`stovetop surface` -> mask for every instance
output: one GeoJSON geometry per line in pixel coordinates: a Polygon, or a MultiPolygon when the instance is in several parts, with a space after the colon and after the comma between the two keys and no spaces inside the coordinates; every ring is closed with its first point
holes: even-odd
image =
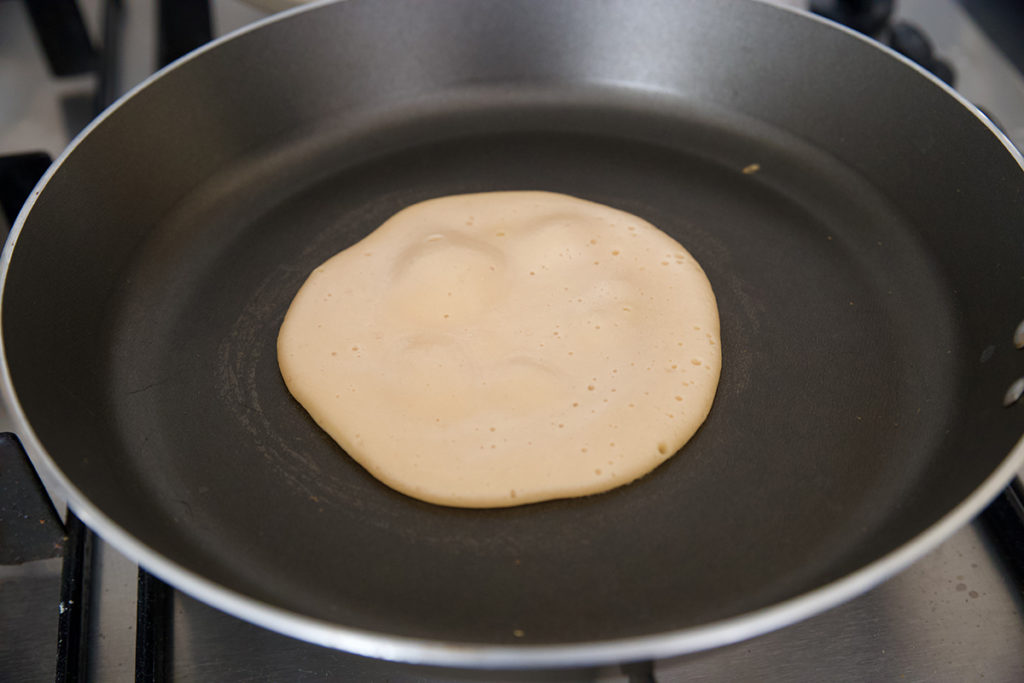
{"type": "MultiPolygon", "coordinates": [[[[1024,584],[982,520],[973,522],[907,570],[851,602],[800,623],[745,642],[704,653],[633,666],[581,670],[484,672],[430,668],[377,661],[313,646],[237,620],[177,592],[172,592],[167,657],[171,681],[302,681],[313,680],[420,681],[477,680],[502,681],[704,681],[805,680],[1024,681],[1024,584]]],[[[54,80],[37,50],[21,3],[0,2],[0,154],[44,150],[55,156],[92,115],[87,102],[96,83],[92,74],[54,80]]],[[[959,90],[998,120],[1011,141],[1024,149],[1024,76],[979,24],[985,18],[969,13],[955,0],[906,0],[897,3],[899,15],[917,23],[929,34],[939,54],[957,69],[959,90]]],[[[58,557],[0,567],[0,681],[53,680],[62,560],[58,557]]],[[[95,540],[87,662],[88,680],[117,682],[135,679],[135,648],[137,567],[99,539],[95,540]]],[[[119,78],[122,91],[146,77],[155,68],[152,31],[154,0],[125,3],[126,27],[119,78]]],[[[212,1],[217,35],[266,15],[237,0],[212,1]]],[[[93,35],[100,34],[101,1],[79,2],[93,35]]]]}

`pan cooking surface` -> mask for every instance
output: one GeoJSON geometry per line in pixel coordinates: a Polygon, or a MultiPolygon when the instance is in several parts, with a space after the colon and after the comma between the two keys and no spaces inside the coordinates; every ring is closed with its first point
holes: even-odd
{"type": "MultiPolygon", "coordinates": [[[[239,185],[228,173],[180,208],[145,244],[112,312],[108,439],[132,458],[143,495],[180,528],[168,532],[191,549],[204,572],[304,613],[375,631],[472,642],[567,642],[621,637],[700,624],[791,596],[855,567],[857,540],[870,535],[931,455],[942,410],[921,411],[922,399],[950,395],[945,312],[928,305],[938,285],[912,232],[863,181],[810,152],[712,127],[705,121],[674,121],[674,137],[665,143],[586,126],[594,111],[522,110],[507,133],[497,119],[477,126],[499,130],[431,141],[430,130],[447,130],[443,118],[396,128],[403,148],[327,172],[308,184],[300,168],[262,169],[262,186],[239,185]],[[682,452],[648,477],[610,494],[504,510],[468,511],[433,506],[403,497],[375,481],[324,435],[287,392],[276,368],[275,337],[290,300],[313,267],[356,241],[405,205],[439,195],[501,189],[543,189],[572,194],[637,213],[681,241],[704,266],[719,298],[725,370],[708,422],[682,452]],[[701,140],[713,134],[719,158],[704,157],[701,140]]],[[[635,132],[667,125],[657,116],[601,111],[604,122],[622,117],[635,132]]]]}

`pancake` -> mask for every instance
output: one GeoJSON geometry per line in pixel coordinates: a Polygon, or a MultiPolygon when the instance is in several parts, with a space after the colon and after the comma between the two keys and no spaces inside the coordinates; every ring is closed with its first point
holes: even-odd
{"type": "Polygon", "coordinates": [[[678,242],[646,221],[621,210],[554,192],[520,191],[446,196],[407,206],[362,240],[317,267],[296,294],[280,329],[277,348],[280,370],[289,391],[341,448],[384,484],[412,497],[435,504],[462,507],[500,507],[601,493],[647,474],[682,448],[706,419],[714,398],[722,365],[718,313],[712,288],[699,264],[678,242]]]}

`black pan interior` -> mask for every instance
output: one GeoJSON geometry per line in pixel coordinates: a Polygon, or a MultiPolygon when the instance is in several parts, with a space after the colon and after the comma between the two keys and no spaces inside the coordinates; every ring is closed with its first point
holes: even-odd
{"type": "MultiPolygon", "coordinates": [[[[258,601],[347,626],[434,640],[519,644],[581,642],[662,632],[747,613],[836,580],[905,543],[974,489],[1016,442],[1019,431],[998,403],[1015,361],[1007,347],[1019,281],[991,265],[1021,237],[1001,232],[992,208],[980,216],[974,242],[962,237],[959,213],[992,200],[1022,201],[999,187],[962,187],[965,198],[931,197],[952,209],[925,208],[927,191],[864,173],[871,149],[848,153],[716,103],[608,85],[490,87],[486,84],[400,103],[344,126],[324,114],[232,152],[201,177],[174,176],[167,191],[133,195],[129,171],[91,168],[123,186],[96,216],[83,193],[43,200],[19,239],[3,300],[4,336],[15,388],[37,434],[69,478],[117,524],[177,564],[258,601]],[[287,393],[276,368],[275,336],[290,300],[312,268],[410,203],[442,194],[535,188],[567,193],[637,213],[678,239],[705,266],[721,312],[724,370],[711,417],[683,451],[639,482],[600,496],[488,511],[457,510],[414,501],[379,485],[323,434],[287,393]],[[53,257],[45,247],[63,229],[75,244],[53,257]]],[[[958,120],[993,155],[998,146],[965,110],[958,120]]],[[[59,187],[90,170],[85,152],[53,181],[59,187]]],[[[969,177],[956,168],[939,172],[938,188],[969,177]]],[[[998,166],[1008,188],[1013,166],[998,166]]]]}

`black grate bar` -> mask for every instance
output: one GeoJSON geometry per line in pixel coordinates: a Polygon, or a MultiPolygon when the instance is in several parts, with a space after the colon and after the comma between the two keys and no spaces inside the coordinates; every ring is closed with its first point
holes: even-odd
{"type": "Polygon", "coordinates": [[[76,0],[25,0],[24,4],[32,22],[37,38],[44,51],[52,74],[59,77],[86,73],[93,70],[96,57],[90,38],[77,4],[76,0]]]}
{"type": "Polygon", "coordinates": [[[196,48],[210,41],[212,34],[212,25],[209,0],[159,0],[158,49],[159,66],[164,66],[196,48]]]}
{"type": "Polygon", "coordinates": [[[89,590],[92,544],[92,533],[69,509],[65,524],[67,535],[63,563],[58,626],[58,644],[55,682],[60,683],[73,683],[85,680],[87,662],[85,642],[87,635],[89,590]]]}
{"type": "Polygon", "coordinates": [[[20,154],[0,156],[0,208],[10,224],[13,224],[23,205],[39,180],[49,167],[52,161],[45,151],[20,154]]]}
{"type": "MultiPolygon", "coordinates": [[[[0,565],[17,565],[38,560],[63,557],[66,538],[63,524],[51,503],[48,494],[16,436],[11,433],[0,433],[0,565]]],[[[0,579],[0,592],[3,585],[0,579]]]]}
{"type": "Polygon", "coordinates": [[[97,88],[95,94],[94,109],[97,115],[116,100],[120,94],[120,81],[121,49],[123,29],[123,5],[122,0],[106,0],[104,4],[103,25],[103,48],[99,56],[97,88]]]}
{"type": "Polygon", "coordinates": [[[167,672],[168,653],[171,647],[169,632],[171,601],[172,594],[169,586],[140,567],[138,575],[138,587],[135,678],[136,683],[160,683],[169,679],[167,672]]]}

